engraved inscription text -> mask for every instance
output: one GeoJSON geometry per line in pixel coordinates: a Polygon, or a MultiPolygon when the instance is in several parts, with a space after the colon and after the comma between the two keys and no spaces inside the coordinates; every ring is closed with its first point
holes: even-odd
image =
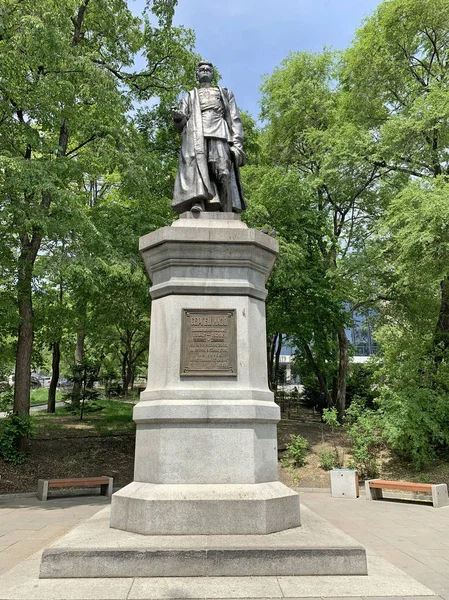
{"type": "Polygon", "coordinates": [[[181,376],[236,376],[236,309],[226,310],[215,310],[183,309],[182,322],[181,367],[181,376]]]}

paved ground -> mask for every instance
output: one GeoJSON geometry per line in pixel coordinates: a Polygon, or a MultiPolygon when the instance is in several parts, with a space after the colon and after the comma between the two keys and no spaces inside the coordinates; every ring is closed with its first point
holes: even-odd
{"type": "MultiPolygon", "coordinates": [[[[34,405],[30,407],[30,412],[42,412],[47,410],[47,404],[40,404],[38,405],[34,405]]],[[[54,405],[58,408],[66,405],[64,402],[58,402],[54,405]]],[[[0,418],[6,418],[8,414],[8,412],[0,412],[0,418]]]]}
{"type": "Polygon", "coordinates": [[[85,520],[109,503],[109,498],[102,496],[90,496],[52,500],[44,503],[32,498],[15,497],[13,495],[0,497],[0,575],[15,565],[51,543],[80,522],[85,520]]]}
{"type": "Polygon", "coordinates": [[[364,545],[368,552],[381,556],[429,588],[444,599],[449,600],[449,506],[436,509],[429,504],[407,503],[396,501],[366,501],[364,495],[356,500],[331,498],[329,494],[317,493],[303,493],[301,497],[302,502],[315,512],[346,532],[364,545]]]}
{"type": "MultiPolygon", "coordinates": [[[[449,507],[437,509],[427,505],[383,501],[369,502],[363,497],[357,500],[337,500],[323,493],[302,493],[301,498],[303,503],[360,542],[367,548],[373,570],[391,579],[394,598],[398,600],[403,571],[445,600],[449,600],[449,507]]],[[[30,557],[77,524],[94,514],[108,503],[108,499],[101,497],[63,498],[42,503],[33,498],[2,497],[0,501],[0,576],[0,598],[61,598],[62,581],[52,580],[44,595],[39,596],[39,580],[30,578],[26,595],[2,595],[2,581],[5,586],[16,578],[20,583],[38,568],[39,556],[30,557]]],[[[234,592],[226,597],[241,598],[287,597],[291,598],[350,597],[354,600],[375,597],[375,582],[362,593],[350,583],[361,578],[337,578],[341,584],[332,591],[332,583],[319,589],[320,578],[266,578],[227,578],[228,589],[234,592]],[[245,592],[248,583],[252,583],[251,594],[245,592]],[[254,589],[260,590],[257,597],[254,589]],[[299,587],[297,579],[302,579],[299,587]]],[[[221,583],[213,578],[207,578],[207,589],[196,587],[197,596],[188,585],[196,583],[185,579],[178,595],[173,591],[173,579],[169,585],[161,577],[153,580],[136,580],[134,585],[128,580],[102,580],[101,594],[96,592],[92,580],[79,580],[77,598],[177,598],[182,597],[223,598],[221,583]]],[[[429,590],[422,598],[434,598],[429,590]]],[[[416,594],[413,600],[422,600],[416,594]]]]}

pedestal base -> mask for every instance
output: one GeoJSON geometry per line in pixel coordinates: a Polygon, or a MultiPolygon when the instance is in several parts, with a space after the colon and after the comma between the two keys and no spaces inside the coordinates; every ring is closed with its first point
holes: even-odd
{"type": "Polygon", "coordinates": [[[249,534],[262,535],[300,526],[299,495],[278,481],[266,483],[252,484],[180,484],[174,485],[133,482],[112,496],[111,527],[127,531],[148,535],[242,535],[249,534]]]}
{"type": "Polygon", "coordinates": [[[42,557],[40,578],[104,578],[143,577],[238,577],[289,575],[367,575],[366,551],[354,540],[307,509],[303,507],[303,527],[266,535],[246,536],[227,535],[219,536],[145,536],[109,528],[110,508],[108,507],[71,531],[46,550],[42,557]]]}

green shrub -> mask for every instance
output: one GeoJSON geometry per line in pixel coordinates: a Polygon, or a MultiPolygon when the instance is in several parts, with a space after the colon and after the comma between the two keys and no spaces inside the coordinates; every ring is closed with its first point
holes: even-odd
{"type": "Polygon", "coordinates": [[[336,407],[329,408],[323,409],[322,414],[322,419],[324,423],[332,428],[333,433],[334,429],[340,427],[340,424],[338,420],[338,415],[336,407]]]}
{"type": "Polygon", "coordinates": [[[13,405],[14,398],[14,394],[12,386],[7,385],[0,393],[0,412],[4,412],[11,409],[13,405]]]}
{"type": "Polygon", "coordinates": [[[346,418],[345,429],[352,443],[352,448],[353,458],[350,462],[349,468],[357,469],[361,477],[369,478],[378,477],[378,472],[377,458],[380,449],[383,445],[382,433],[383,431],[383,425],[382,414],[378,411],[374,411],[366,408],[363,400],[355,397],[351,405],[346,412],[346,418]]]}
{"type": "Polygon", "coordinates": [[[349,407],[349,406],[355,398],[362,399],[365,406],[370,409],[375,408],[375,401],[377,394],[377,389],[374,383],[374,372],[375,366],[372,358],[371,361],[367,363],[354,363],[350,365],[347,378],[346,397],[346,406],[349,407]]]}
{"type": "Polygon", "coordinates": [[[25,461],[26,457],[25,453],[21,447],[23,440],[32,433],[32,426],[31,417],[27,415],[19,415],[15,413],[10,413],[6,418],[2,420],[2,432],[0,438],[0,451],[5,461],[17,465],[21,464],[25,461]]]}
{"type": "Polygon", "coordinates": [[[430,387],[404,386],[404,390],[394,390],[384,389],[381,397],[382,405],[385,415],[385,426],[383,434],[385,439],[390,445],[393,450],[401,459],[412,462],[415,468],[419,470],[424,468],[433,462],[441,451],[449,447],[449,416],[447,392],[435,384],[434,390],[430,387]]]}
{"type": "Polygon", "coordinates": [[[329,471],[333,469],[336,465],[335,457],[335,453],[332,451],[327,451],[319,453],[319,467],[326,471],[329,471]]]}
{"type": "Polygon", "coordinates": [[[334,447],[331,451],[326,451],[319,453],[319,467],[326,471],[330,471],[334,468],[342,468],[344,461],[344,454],[340,455],[338,448],[334,447]]]}
{"type": "Polygon", "coordinates": [[[303,436],[299,435],[290,435],[290,442],[286,446],[286,458],[289,462],[291,464],[296,467],[303,467],[306,463],[306,457],[308,450],[308,442],[303,436]]]}
{"type": "Polygon", "coordinates": [[[307,374],[301,373],[301,383],[303,387],[303,393],[302,391],[301,401],[305,406],[312,407],[318,410],[321,410],[327,406],[327,400],[320,388],[316,376],[313,374],[307,374]]]}

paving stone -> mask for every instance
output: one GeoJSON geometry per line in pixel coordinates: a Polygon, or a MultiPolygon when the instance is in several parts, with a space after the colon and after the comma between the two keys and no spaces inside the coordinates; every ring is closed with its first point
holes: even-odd
{"type": "Polygon", "coordinates": [[[188,578],[140,578],[135,580],[128,597],[131,600],[148,600],[148,598],[189,598],[193,597],[206,598],[224,598],[229,599],[234,598],[238,599],[251,598],[282,598],[282,592],[276,577],[256,577],[216,578],[212,577],[204,578],[188,578]]]}
{"type": "MultiPolygon", "coordinates": [[[[429,598],[429,596],[404,596],[402,600],[431,600],[432,597],[429,598]]],[[[438,598],[436,595],[434,598],[438,598]]],[[[379,599],[374,599],[377,600],[379,599]]]]}
{"type": "Polygon", "coordinates": [[[431,557],[424,557],[426,556],[420,558],[421,562],[430,567],[435,571],[443,575],[448,576],[449,574],[449,561],[444,558],[439,557],[435,556],[431,557]]]}
{"type": "Polygon", "coordinates": [[[33,535],[35,533],[34,530],[20,529],[16,529],[18,530],[8,532],[1,538],[2,544],[14,543],[20,541],[28,541],[33,535]]]}
{"type": "Polygon", "coordinates": [[[278,578],[284,597],[321,596],[326,598],[352,596],[401,596],[405,594],[412,595],[432,595],[431,591],[380,557],[370,556],[368,568],[369,576],[362,576],[354,577],[342,576],[334,578],[318,577],[306,577],[296,578],[282,577],[278,578]]]}
{"type": "Polygon", "coordinates": [[[384,558],[396,566],[403,570],[407,570],[407,572],[415,570],[415,572],[428,573],[434,573],[437,571],[435,569],[417,559],[397,550],[390,550],[382,552],[382,557],[384,558]]]}
{"type": "Polygon", "coordinates": [[[33,534],[33,539],[38,539],[43,541],[47,541],[59,536],[66,532],[68,528],[66,526],[53,523],[44,526],[33,534]]]}
{"type": "Polygon", "coordinates": [[[18,542],[15,541],[7,541],[3,542],[2,538],[0,536],[0,552],[4,551],[12,545],[18,542]]]}
{"type": "Polygon", "coordinates": [[[14,557],[18,560],[26,558],[30,556],[42,548],[43,542],[42,540],[38,540],[28,539],[29,540],[19,543],[15,543],[5,551],[2,554],[6,553],[8,557],[9,556],[14,557]]]}
{"type": "Polygon", "coordinates": [[[17,564],[6,573],[0,577],[0,600],[126,600],[133,583],[132,579],[63,580],[39,580],[38,576],[40,561],[40,553],[36,553],[32,558],[17,564]]]}
{"type": "MultiPolygon", "coordinates": [[[[336,596],[332,597],[326,598],[326,600],[362,600],[364,599],[360,596],[349,596],[343,597],[341,596],[337,597],[336,596]]],[[[396,600],[398,600],[398,597],[397,597],[393,599],[396,600]]]]}
{"type": "Polygon", "coordinates": [[[445,596],[449,596],[449,577],[446,577],[438,573],[433,574],[417,574],[416,578],[434,592],[434,593],[443,597],[445,596]]]}

